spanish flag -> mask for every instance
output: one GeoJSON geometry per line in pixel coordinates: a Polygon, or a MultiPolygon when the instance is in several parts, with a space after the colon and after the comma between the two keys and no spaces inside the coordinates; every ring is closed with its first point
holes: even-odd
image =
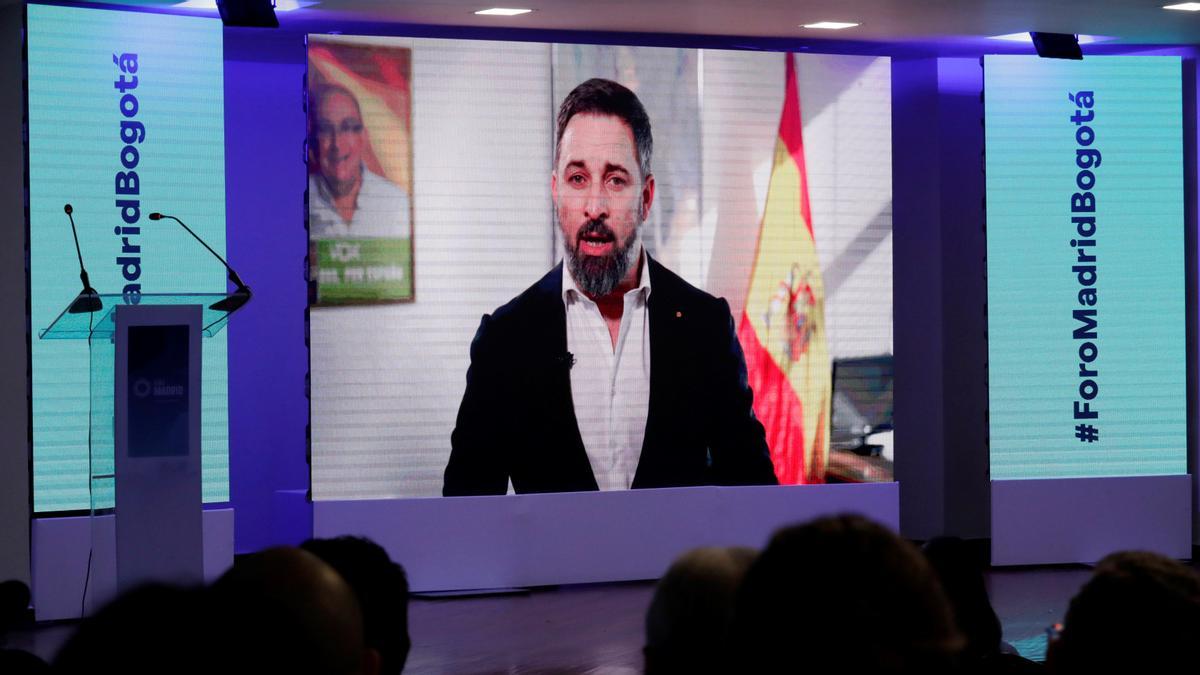
{"type": "Polygon", "coordinates": [[[793,54],[786,54],[785,98],[746,302],[737,333],[746,356],[749,380],[754,392],[754,412],[764,426],[777,477],[781,484],[823,483],[827,463],[831,396],[831,365],[825,329],[823,280],[813,232],[803,146],[801,117],[793,54]]]}

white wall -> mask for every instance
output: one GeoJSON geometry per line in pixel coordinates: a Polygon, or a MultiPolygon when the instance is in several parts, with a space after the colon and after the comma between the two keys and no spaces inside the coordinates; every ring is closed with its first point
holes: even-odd
{"type": "MultiPolygon", "coordinates": [[[[892,353],[892,245],[891,66],[888,58],[837,55],[799,54],[796,63],[812,223],[826,291],[826,314],[831,354],[834,358],[892,353]]],[[[770,176],[772,154],[778,134],[785,82],[785,55],[771,53],[704,50],[702,71],[704,175],[703,228],[705,232],[707,289],[728,299],[736,318],[742,310],[770,176]]]]}

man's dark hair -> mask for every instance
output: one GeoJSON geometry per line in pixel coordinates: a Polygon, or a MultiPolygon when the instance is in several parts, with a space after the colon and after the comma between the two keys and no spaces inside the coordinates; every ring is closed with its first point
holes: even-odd
{"type": "Polygon", "coordinates": [[[0,638],[6,632],[20,624],[24,620],[31,598],[30,588],[24,582],[17,580],[11,580],[0,583],[0,638]]]}
{"type": "Polygon", "coordinates": [[[753,549],[742,547],[707,547],[690,551],[676,559],[658,583],[646,617],[645,674],[650,675],[673,673],[690,673],[697,674],[723,672],[720,659],[728,631],[737,589],[758,552],[753,549]]]}
{"type": "Polygon", "coordinates": [[[559,147],[566,128],[572,117],[579,114],[589,114],[614,116],[626,123],[631,130],[642,181],[650,175],[651,159],[653,142],[649,118],[641,102],[631,90],[617,82],[600,78],[592,78],[575,87],[562,102],[557,117],[557,130],[555,150],[555,160],[557,165],[559,147]]]}
{"type": "Polygon", "coordinates": [[[1122,552],[1109,555],[1099,562],[1091,578],[1071,601],[1065,618],[1061,638],[1048,650],[1048,662],[1054,673],[1135,672],[1158,673],[1191,672],[1194,667],[1194,643],[1200,632],[1200,573],[1179,562],[1150,552],[1122,552]]]}
{"type": "Polygon", "coordinates": [[[988,597],[983,564],[975,557],[966,542],[956,537],[936,537],[925,544],[922,550],[937,576],[950,603],[958,626],[966,638],[964,657],[972,659],[981,658],[999,653],[1002,636],[1002,627],[988,597]]]}
{"type": "Polygon", "coordinates": [[[291,547],[275,547],[242,557],[210,587],[213,606],[222,619],[214,628],[219,633],[214,642],[229,653],[240,655],[240,672],[317,673],[340,675],[360,672],[367,660],[362,613],[353,589],[335,569],[310,552],[291,547]]]}
{"type": "Polygon", "coordinates": [[[963,640],[953,623],[951,609],[930,566],[916,547],[883,527],[860,516],[848,515],[822,518],[778,531],[747,573],[736,599],[729,660],[741,672],[770,673],[797,672],[943,673],[952,670],[963,640]]]}
{"type": "Polygon", "coordinates": [[[224,645],[215,640],[211,627],[216,623],[210,614],[205,590],[198,588],[186,588],[154,583],[141,586],[127,591],[84,620],[55,656],[53,672],[69,675],[88,675],[105,672],[146,675],[168,672],[198,675],[220,669],[227,653],[224,645]]]}
{"type": "Polygon", "coordinates": [[[381,659],[380,672],[384,675],[395,675],[401,672],[411,646],[407,617],[409,586],[403,567],[392,561],[383,548],[367,538],[344,536],[330,539],[310,539],[302,544],[301,548],[315,555],[339,573],[351,588],[358,599],[362,613],[366,646],[377,651],[381,659]]]}

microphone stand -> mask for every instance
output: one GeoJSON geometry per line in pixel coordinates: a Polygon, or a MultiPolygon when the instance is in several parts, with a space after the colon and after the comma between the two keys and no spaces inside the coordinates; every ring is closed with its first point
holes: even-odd
{"type": "Polygon", "coordinates": [[[241,279],[227,261],[214,250],[179,218],[169,215],[155,212],[148,215],[149,219],[156,221],[164,218],[173,220],[181,226],[206,249],[224,265],[227,270],[229,281],[233,282],[237,287],[235,291],[225,298],[210,305],[210,309],[231,313],[248,303],[252,296],[251,290],[241,279]]]}
{"type": "Polygon", "coordinates": [[[98,293],[91,285],[83,262],[76,229],[73,219],[73,209],[70,203],[64,205],[64,210],[69,218],[80,268],[80,278],[83,286],[82,290],[72,302],[68,309],[69,313],[75,314],[84,313],[93,313],[100,310],[103,305],[98,293]]]}

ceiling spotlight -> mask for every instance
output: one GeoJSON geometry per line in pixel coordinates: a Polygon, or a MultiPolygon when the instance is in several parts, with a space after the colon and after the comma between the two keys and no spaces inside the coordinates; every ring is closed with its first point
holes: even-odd
{"type": "Polygon", "coordinates": [[[1082,60],[1083,56],[1078,36],[1073,34],[1056,33],[1031,31],[1030,35],[1037,54],[1043,58],[1050,58],[1076,60],[1082,60]]]}
{"type": "Polygon", "coordinates": [[[1193,12],[1200,11],[1200,2],[1187,2],[1164,6],[1161,8],[1168,10],[1189,11],[1193,12]]]}
{"type": "Polygon", "coordinates": [[[477,15],[494,16],[516,16],[532,12],[532,9],[508,8],[497,7],[473,12],[477,15]]]}
{"type": "MultiPolygon", "coordinates": [[[[270,3],[276,12],[286,12],[309,7],[313,5],[317,4],[318,0],[270,0],[270,3]]],[[[218,0],[176,0],[173,6],[179,9],[202,10],[218,10],[218,0]]]]}
{"type": "Polygon", "coordinates": [[[803,28],[812,29],[840,30],[855,27],[861,25],[858,23],[843,22],[825,21],[802,25],[803,28]]]}
{"type": "MultiPolygon", "coordinates": [[[[1020,42],[1028,44],[1032,43],[1033,39],[1030,32],[1023,32],[1003,35],[989,36],[988,39],[1005,41],[1020,42]]],[[[1116,40],[1117,38],[1110,36],[1080,34],[1076,36],[1079,44],[1091,44],[1101,42],[1106,42],[1116,40]]]]}

